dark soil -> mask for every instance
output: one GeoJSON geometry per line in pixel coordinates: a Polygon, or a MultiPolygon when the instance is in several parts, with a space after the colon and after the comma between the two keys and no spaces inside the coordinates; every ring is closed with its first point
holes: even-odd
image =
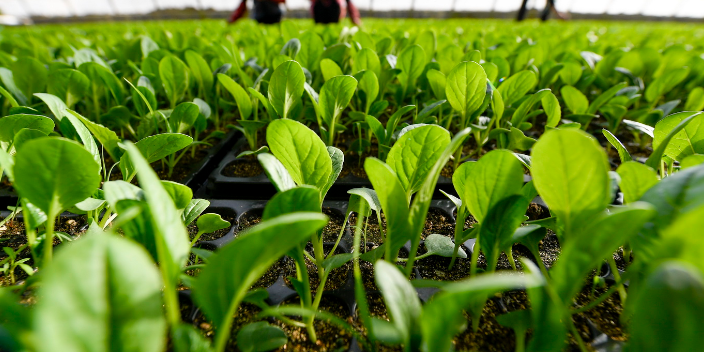
{"type": "Polygon", "coordinates": [[[263,174],[264,170],[259,162],[255,157],[251,159],[250,156],[235,160],[229,164],[222,170],[221,175],[229,177],[252,177],[257,176],[263,174]]]}
{"type": "MultiPolygon", "coordinates": [[[[184,183],[194,170],[194,166],[199,164],[203,159],[207,157],[210,146],[202,144],[194,145],[196,151],[194,156],[191,155],[190,147],[183,150],[188,150],[173,169],[171,176],[168,175],[169,171],[168,167],[162,159],[151,164],[151,166],[157,174],[160,180],[165,180],[184,183]]],[[[109,178],[111,180],[122,180],[123,176],[121,170],[116,166],[112,168],[115,163],[110,157],[106,156],[105,162],[107,166],[107,170],[113,170],[109,178]]],[[[132,183],[138,185],[138,180],[136,176],[132,183]]],[[[182,150],[176,153],[177,157],[184,151],[182,150]]],[[[211,143],[217,143],[217,141],[211,141],[211,143]]]]}
{"type": "MultiPolygon", "coordinates": [[[[351,261],[341,267],[333,270],[329,274],[324,287],[325,291],[334,290],[340,288],[347,282],[348,278],[351,275],[352,263],[351,261]]],[[[314,262],[306,257],[306,266],[309,278],[311,292],[314,294],[318,290],[320,283],[318,275],[318,269],[314,262]]],[[[283,272],[286,285],[293,290],[294,288],[290,281],[289,277],[296,277],[296,268],[295,261],[289,257],[283,258],[283,272]]],[[[328,257],[332,249],[332,245],[325,245],[324,251],[327,258],[328,257]]],[[[306,247],[306,252],[313,254],[313,247],[309,243],[306,247]]],[[[334,254],[341,254],[345,252],[338,246],[334,254]]]]}
{"type": "MultiPolygon", "coordinates": [[[[616,340],[623,341],[627,340],[628,336],[621,325],[620,318],[623,311],[623,307],[618,292],[615,292],[602,302],[592,309],[579,314],[579,315],[589,319],[596,325],[598,329],[610,337],[616,340]]],[[[598,288],[594,289],[594,296],[592,296],[592,288],[591,283],[587,283],[580,292],[575,299],[578,308],[586,305],[601,295],[608,291],[610,287],[598,288]]]]}
{"type": "MultiPolygon", "coordinates": [[[[291,351],[295,352],[314,351],[322,352],[345,351],[349,348],[352,338],[350,332],[341,329],[337,326],[330,323],[324,320],[316,319],[314,325],[318,340],[316,341],[311,341],[305,328],[296,327],[285,324],[277,319],[274,324],[282,328],[286,333],[288,337],[288,343],[276,351],[291,351]]],[[[323,296],[319,309],[332,314],[344,320],[352,322],[345,304],[331,297],[323,296]]],[[[281,305],[292,305],[296,306],[300,305],[299,298],[284,301],[281,305]]],[[[300,321],[300,317],[291,317],[294,319],[300,321]]]]}

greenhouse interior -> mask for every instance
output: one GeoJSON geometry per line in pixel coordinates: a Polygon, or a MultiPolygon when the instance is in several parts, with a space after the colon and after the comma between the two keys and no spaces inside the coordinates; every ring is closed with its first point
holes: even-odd
{"type": "Polygon", "coordinates": [[[57,352],[132,351],[142,352],[305,351],[333,352],[566,351],[700,351],[704,342],[704,0],[1,0],[0,13],[0,352],[57,352]]]}

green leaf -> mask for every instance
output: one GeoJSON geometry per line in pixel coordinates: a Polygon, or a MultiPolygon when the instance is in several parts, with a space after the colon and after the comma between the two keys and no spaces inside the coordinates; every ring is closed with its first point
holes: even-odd
{"type": "Polygon", "coordinates": [[[42,138],[28,141],[21,150],[16,153],[14,171],[15,181],[14,185],[21,197],[25,198],[49,216],[56,217],[61,211],[69,208],[89,197],[99,186],[100,181],[99,166],[93,159],[91,154],[78,144],[69,140],[58,138],[42,138]]]}
{"type": "Polygon", "coordinates": [[[604,212],[593,217],[591,221],[578,230],[578,234],[562,244],[562,250],[559,261],[551,268],[550,274],[555,283],[555,290],[564,305],[570,305],[574,296],[578,293],[585,276],[606,258],[611,255],[622,245],[629,241],[656,213],[654,207],[644,202],[637,202],[626,206],[612,209],[609,213],[604,212]]]}
{"type": "Polygon", "coordinates": [[[54,123],[51,119],[44,116],[36,115],[31,115],[19,114],[17,115],[11,115],[0,118],[0,142],[4,142],[9,144],[13,142],[17,133],[23,129],[39,130],[46,135],[54,131],[54,123]]]}
{"type": "Polygon", "coordinates": [[[195,124],[198,117],[200,113],[200,109],[198,105],[194,103],[190,102],[183,102],[176,106],[169,117],[169,123],[172,127],[172,130],[178,133],[183,133],[189,130],[195,124]]]}
{"type": "Polygon", "coordinates": [[[575,62],[563,62],[563,68],[559,71],[559,75],[563,82],[568,85],[573,86],[578,82],[582,74],[582,68],[580,64],[575,62]]]}
{"type": "Polygon", "coordinates": [[[440,100],[446,99],[446,88],[447,80],[445,75],[441,72],[437,70],[431,69],[426,72],[426,77],[428,80],[431,89],[435,97],[440,100]]]}
{"type": "Polygon", "coordinates": [[[334,147],[328,146],[327,149],[329,155],[332,163],[332,171],[329,178],[327,183],[321,190],[321,198],[325,199],[325,196],[334,183],[336,182],[343,168],[344,160],[344,153],[339,149],[334,147]]]}
{"type": "Polygon", "coordinates": [[[498,201],[495,205],[492,206],[481,224],[479,235],[481,249],[486,258],[487,266],[487,271],[495,271],[501,252],[511,248],[513,241],[513,235],[522,222],[530,201],[521,195],[512,195],[498,201]]]}
{"type": "Polygon", "coordinates": [[[486,91],[487,78],[486,74],[481,66],[474,62],[462,62],[453,68],[447,76],[445,92],[447,98],[454,110],[459,111],[463,116],[468,117],[478,109],[482,104],[486,91]]]}
{"type": "Polygon", "coordinates": [[[328,184],[332,170],[332,163],[327,148],[315,132],[299,122],[287,119],[273,120],[267,128],[266,139],[274,155],[284,166],[294,181],[299,185],[305,184],[314,186],[321,190],[328,184]]]}
{"type": "Polygon", "coordinates": [[[202,309],[208,319],[212,320],[218,332],[216,336],[216,350],[224,350],[225,345],[230,336],[230,328],[234,314],[250,287],[276,260],[307,239],[327,223],[327,217],[320,213],[299,212],[280,216],[263,222],[238,235],[236,239],[217,251],[209,260],[208,264],[196,279],[192,288],[195,300],[202,309]]]}
{"type": "Polygon", "coordinates": [[[488,296],[503,291],[540,286],[544,284],[544,279],[540,276],[538,268],[532,263],[527,260],[523,262],[524,266],[533,268],[527,275],[515,273],[484,274],[444,286],[441,292],[435,295],[433,299],[424,306],[422,314],[419,320],[422,327],[422,333],[427,351],[449,351],[453,348],[452,340],[455,335],[459,333],[466,322],[463,312],[468,308],[484,302],[488,296]]]}
{"type": "Polygon", "coordinates": [[[379,57],[375,51],[371,49],[367,48],[363,48],[355,54],[354,60],[352,64],[352,72],[356,74],[357,73],[366,70],[373,72],[377,77],[381,75],[381,65],[379,57]]]}
{"type": "Polygon", "coordinates": [[[365,158],[364,168],[375,191],[387,221],[385,245],[389,246],[390,253],[396,253],[409,239],[408,222],[409,213],[408,200],[404,188],[396,175],[388,165],[378,159],[371,157],[365,158]]]}
{"type": "Polygon", "coordinates": [[[343,75],[343,73],[339,66],[332,60],[327,58],[320,61],[320,70],[323,75],[324,81],[327,81],[334,77],[343,75]]]}
{"type": "Polygon", "coordinates": [[[696,87],[689,92],[684,108],[685,111],[701,111],[704,107],[704,88],[700,87],[696,87]]]}
{"type": "Polygon", "coordinates": [[[203,94],[207,94],[211,90],[214,83],[213,73],[206,60],[198,53],[192,50],[187,50],[184,55],[187,63],[193,76],[200,87],[203,94]]]}
{"type": "Polygon", "coordinates": [[[244,89],[238,83],[233,80],[228,76],[223,74],[218,74],[217,76],[218,80],[230,93],[234,98],[237,104],[238,109],[240,114],[240,119],[245,119],[249,118],[252,112],[252,106],[251,99],[244,89]]]}
{"type": "Polygon", "coordinates": [[[326,81],[323,85],[320,92],[319,103],[323,121],[330,127],[338,123],[343,111],[349,104],[357,87],[357,81],[351,76],[340,75],[332,78],[326,81]]]}
{"type": "Polygon", "coordinates": [[[262,352],[274,350],[286,344],[288,340],[285,332],[279,327],[270,325],[266,322],[256,322],[248,324],[241,328],[237,334],[237,345],[243,352],[262,352]]]}
{"type": "Polygon", "coordinates": [[[552,94],[549,89],[543,89],[533,94],[527,99],[523,101],[515,111],[512,117],[511,122],[512,126],[518,127],[524,122],[533,106],[540,101],[548,96],[548,94],[552,94]]]}
{"type": "Polygon", "coordinates": [[[82,122],[85,126],[100,143],[113,160],[119,160],[123,153],[118,144],[120,140],[116,133],[102,125],[92,122],[79,114],[69,109],[67,112],[82,122]]]}
{"type": "Polygon", "coordinates": [[[620,188],[624,195],[624,203],[628,204],[636,201],[640,199],[642,195],[658,182],[658,178],[656,172],[651,168],[643,164],[633,161],[626,161],[621,164],[617,170],[617,172],[621,178],[620,188]]]}
{"type": "Polygon", "coordinates": [[[268,220],[283,215],[301,211],[310,212],[316,212],[321,210],[321,204],[320,193],[315,187],[305,185],[292,188],[285,191],[281,191],[274,195],[267,203],[262,216],[262,220],[268,220]]]}
{"type": "Polygon", "coordinates": [[[590,104],[588,110],[587,108],[586,114],[592,114],[590,115],[596,114],[599,109],[616,95],[620,91],[628,85],[626,83],[622,82],[610,88],[601,94],[590,104]]]}
{"type": "Polygon", "coordinates": [[[316,34],[314,30],[309,30],[300,35],[301,49],[298,54],[296,60],[304,67],[313,72],[317,70],[318,66],[318,61],[324,50],[324,43],[318,34],[316,34]]]}
{"type": "Polygon", "coordinates": [[[222,219],[221,215],[212,213],[208,213],[200,216],[197,221],[197,225],[199,232],[207,233],[211,233],[222,229],[229,228],[231,223],[222,219]]]}
{"type": "Polygon", "coordinates": [[[92,86],[96,89],[99,87],[104,87],[109,91],[118,104],[122,104],[124,94],[122,84],[112,71],[105,66],[94,62],[87,62],[82,64],[77,68],[90,79],[92,86]]]}
{"type": "Polygon", "coordinates": [[[700,154],[694,154],[684,158],[680,163],[680,169],[683,170],[688,168],[697,166],[703,163],[704,163],[704,155],[700,154]]]}
{"type": "Polygon", "coordinates": [[[48,93],[58,96],[65,102],[67,106],[71,107],[80,101],[87,93],[90,86],[90,81],[87,76],[79,71],[72,69],[59,69],[50,73],[48,83],[48,93]]]}
{"type": "Polygon", "coordinates": [[[366,97],[365,108],[365,112],[369,112],[371,106],[374,101],[377,97],[379,93],[379,83],[376,75],[373,71],[367,70],[362,76],[359,82],[359,88],[365,92],[366,97]]]}
{"type": "Polygon", "coordinates": [[[177,209],[184,209],[191,201],[193,196],[193,192],[190,187],[173,181],[162,180],[161,183],[164,188],[169,195],[177,209]]]}
{"type": "MultiPolygon", "coordinates": [[[[348,191],[349,194],[358,196],[363,199],[365,199],[370,209],[376,212],[380,212],[382,209],[379,199],[376,193],[373,189],[363,188],[355,188],[348,191]]],[[[348,205],[347,212],[354,211],[358,211],[352,207],[348,205]]]]}
{"type": "Polygon", "coordinates": [[[104,196],[110,206],[115,208],[119,201],[126,199],[144,201],[144,192],[138,187],[122,180],[117,180],[115,181],[108,181],[103,184],[104,196]]]}
{"type": "Polygon", "coordinates": [[[532,148],[532,164],[531,171],[535,187],[552,212],[558,217],[564,227],[564,238],[568,238],[580,228],[590,222],[592,217],[604,210],[610,201],[610,181],[608,176],[609,166],[605,153],[599,144],[590,136],[581,130],[569,129],[554,129],[546,132],[532,148]]]}
{"type": "Polygon", "coordinates": [[[277,67],[271,77],[268,90],[268,98],[274,110],[283,118],[291,118],[290,114],[294,107],[301,102],[301,97],[304,90],[305,76],[300,64],[294,61],[286,61],[277,67]]]}
{"type": "Polygon", "coordinates": [[[177,57],[173,55],[167,55],[159,61],[159,76],[161,80],[168,99],[172,107],[175,107],[183,98],[188,89],[190,72],[186,64],[177,57]]]}
{"type": "Polygon", "coordinates": [[[159,263],[167,290],[175,288],[175,282],[181,273],[181,269],[186,263],[190,247],[187,233],[180,214],[170,196],[154,172],[138,147],[130,142],[127,142],[123,145],[137,174],[139,182],[144,192],[144,196],[149,208],[150,222],[153,226],[159,263]]]}
{"type": "Polygon", "coordinates": [[[701,318],[701,314],[704,310],[704,280],[700,271],[693,267],[677,261],[668,261],[657,267],[653,273],[649,275],[640,289],[633,305],[633,315],[629,330],[631,337],[625,349],[627,351],[690,351],[697,350],[704,341],[701,332],[704,327],[704,323],[701,318]],[[656,321],[667,323],[664,324],[651,324],[656,321]]]}
{"type": "Polygon", "coordinates": [[[561,119],[561,108],[558,100],[556,96],[551,92],[543,97],[541,102],[544,110],[548,118],[546,123],[546,127],[556,127],[561,119]]]}
{"type": "MultiPolygon", "coordinates": [[[[17,86],[15,83],[12,71],[4,67],[0,67],[0,79],[5,87],[16,99],[15,104],[12,105],[20,105],[24,106],[28,105],[27,98],[17,86]]],[[[6,98],[8,97],[3,94],[6,98]]],[[[8,98],[8,100],[13,101],[8,98]]]]}
{"type": "Polygon", "coordinates": [[[296,183],[287,169],[274,155],[267,153],[261,153],[256,156],[264,169],[269,179],[274,185],[279,192],[283,192],[289,189],[296,187],[296,183]]]}
{"type": "Polygon", "coordinates": [[[375,274],[375,280],[383,295],[391,321],[403,338],[404,344],[408,350],[417,350],[421,342],[420,319],[422,309],[420,300],[417,293],[411,284],[401,271],[393,264],[383,261],[378,261],[374,264],[375,274]]]}
{"type": "MultiPolygon", "coordinates": [[[[509,150],[495,150],[486,154],[475,163],[464,163],[458,169],[461,175],[465,175],[463,190],[457,190],[463,203],[478,222],[482,223],[490,210],[503,199],[511,196],[520,194],[523,183],[523,166],[509,150]]],[[[457,182],[453,175],[453,180],[456,186],[462,186],[458,178],[457,182]]]]}
{"type": "Polygon", "coordinates": [[[424,70],[427,61],[426,54],[422,47],[416,44],[405,48],[400,54],[397,61],[396,68],[402,71],[397,75],[403,89],[403,94],[404,98],[416,85],[415,84],[416,80],[420,77],[424,70]]]}
{"type": "MultiPolygon", "coordinates": [[[[426,238],[424,243],[427,250],[433,254],[442,256],[447,257],[452,257],[454,252],[454,248],[455,244],[450,237],[438,234],[431,234],[426,238]]],[[[457,257],[461,258],[468,258],[466,253],[460,246],[457,257]]]]}
{"type": "Polygon", "coordinates": [[[671,71],[655,79],[645,90],[645,97],[648,102],[653,102],[670,91],[681,82],[689,75],[690,69],[687,67],[682,67],[671,71]]]}
{"type": "Polygon", "coordinates": [[[14,149],[18,150],[28,141],[35,139],[42,138],[48,135],[42,131],[37,130],[33,129],[23,128],[15,135],[14,144],[14,149]]]}
{"type": "Polygon", "coordinates": [[[605,129],[602,129],[602,133],[613,147],[617,149],[621,162],[624,163],[632,160],[631,156],[624,145],[609,131],[605,129]]]}
{"type": "Polygon", "coordinates": [[[564,101],[567,106],[573,114],[585,114],[589,108],[589,103],[585,95],[575,88],[576,87],[566,85],[561,88],[561,93],[564,101]]]}
{"type": "Polygon", "coordinates": [[[498,88],[501,95],[506,106],[510,106],[521,98],[533,88],[537,82],[536,74],[532,71],[524,70],[513,75],[504,81],[498,88]]]}
{"type": "Polygon", "coordinates": [[[36,93],[45,91],[48,80],[48,72],[44,65],[36,59],[29,57],[19,57],[12,66],[12,71],[15,83],[18,89],[22,92],[25,97],[31,97],[36,93]]]}
{"type": "Polygon", "coordinates": [[[165,343],[166,323],[163,315],[161,295],[161,280],[155,266],[144,249],[130,241],[109,233],[105,234],[93,225],[86,236],[59,252],[54,261],[47,267],[40,291],[40,298],[34,308],[35,334],[36,351],[130,351],[155,352],[163,350],[165,343]]]}
{"type": "Polygon", "coordinates": [[[188,205],[184,209],[182,216],[182,218],[184,225],[188,226],[210,206],[210,201],[203,199],[191,199],[188,205]]]}
{"type": "Polygon", "coordinates": [[[443,128],[436,125],[425,125],[413,129],[403,134],[393,145],[387,157],[387,163],[400,181],[408,196],[417,192],[420,188],[425,180],[433,165],[440,156],[451,140],[449,132],[443,128]]]}
{"type": "Polygon", "coordinates": [[[653,144],[654,152],[648,160],[649,166],[657,169],[660,165],[653,165],[660,150],[664,147],[663,155],[667,156],[675,160],[680,161],[690,155],[704,152],[704,119],[704,115],[700,112],[681,112],[667,116],[658,122],[655,126],[653,144]],[[650,158],[653,158],[652,163],[650,158]]]}

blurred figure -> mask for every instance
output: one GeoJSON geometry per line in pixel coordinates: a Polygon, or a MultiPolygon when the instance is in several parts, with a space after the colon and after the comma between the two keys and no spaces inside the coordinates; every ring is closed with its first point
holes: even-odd
{"type": "Polygon", "coordinates": [[[350,17],[351,21],[357,26],[361,25],[361,21],[359,12],[352,2],[351,0],[312,0],[311,12],[315,22],[324,24],[331,23],[336,23],[345,17],[345,8],[350,17]],[[343,4],[344,1],[347,4],[343,4]]]}
{"type": "MultiPolygon", "coordinates": [[[[547,21],[551,11],[553,11],[557,17],[563,20],[569,19],[569,16],[556,10],[555,4],[555,0],[547,0],[546,6],[541,13],[540,18],[543,21],[547,21]]],[[[527,6],[529,0],[523,0],[521,7],[518,12],[517,21],[521,21],[525,19],[527,15],[528,11],[527,6]]]]}
{"type": "MultiPolygon", "coordinates": [[[[285,4],[285,0],[254,0],[252,18],[259,23],[266,24],[274,24],[280,22],[283,14],[280,4],[285,4]]],[[[228,20],[228,23],[233,23],[243,17],[247,11],[246,0],[242,0],[239,6],[232,14],[228,20]]]]}
{"type": "MultiPolygon", "coordinates": [[[[351,0],[312,0],[311,11],[313,17],[316,23],[336,23],[345,17],[347,12],[355,25],[361,25],[360,15],[358,10],[353,4],[351,0]]],[[[253,17],[257,22],[265,24],[271,24],[280,22],[283,12],[280,7],[280,4],[285,4],[285,0],[254,0],[253,17]]],[[[247,11],[246,0],[242,0],[238,8],[232,14],[228,20],[228,23],[232,23],[243,17],[247,11]]]]}

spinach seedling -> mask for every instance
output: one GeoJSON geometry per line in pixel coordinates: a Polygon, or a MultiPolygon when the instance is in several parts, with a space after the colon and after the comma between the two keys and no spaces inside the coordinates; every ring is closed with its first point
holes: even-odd
{"type": "Polygon", "coordinates": [[[15,251],[9,247],[3,247],[3,251],[8,255],[8,259],[0,269],[0,271],[3,275],[8,276],[9,274],[11,284],[13,285],[16,283],[15,276],[15,271],[18,267],[24,271],[30,276],[34,274],[33,268],[27,264],[24,264],[31,258],[23,258],[18,260],[17,255],[20,253],[15,251]]]}

